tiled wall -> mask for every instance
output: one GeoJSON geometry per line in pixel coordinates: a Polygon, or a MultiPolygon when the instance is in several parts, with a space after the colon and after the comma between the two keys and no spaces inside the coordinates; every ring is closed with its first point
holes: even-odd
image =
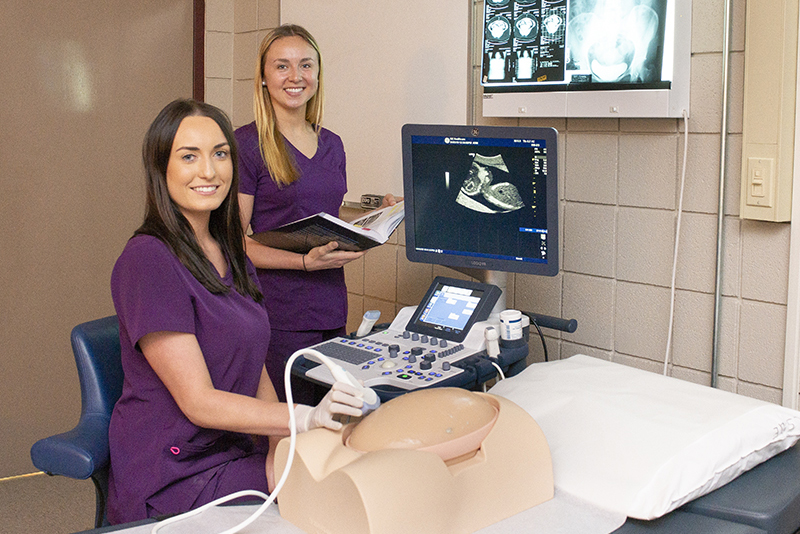
{"type": "Polygon", "coordinates": [[[206,0],[205,100],[219,107],[228,113],[235,127],[241,126],[253,121],[252,100],[253,82],[258,46],[268,30],[279,24],[279,0],[206,0]]]}
{"type": "MultiPolygon", "coordinates": [[[[551,125],[560,131],[561,272],[554,278],[509,275],[508,305],[525,310],[577,319],[579,327],[573,335],[547,331],[549,356],[562,358],[582,353],[657,372],[662,372],[670,308],[670,289],[674,233],[684,146],[684,122],[673,119],[586,119],[552,120],[480,119],[485,124],[551,125]]],[[[722,289],[719,387],[780,404],[783,375],[790,225],[739,220],[738,214],[742,132],[744,24],[745,0],[734,0],[727,148],[722,289]]],[[[678,263],[671,375],[709,385],[711,365],[722,106],[722,3],[717,0],[693,0],[692,78],[686,177],[678,263]]],[[[230,111],[237,126],[250,121],[254,55],[263,30],[278,23],[278,0],[209,0],[207,7],[207,100],[230,111]]],[[[400,306],[416,304],[436,274],[456,275],[446,268],[410,263],[405,259],[403,229],[388,243],[346,267],[350,306],[349,330],[355,330],[365,309],[380,309],[383,320],[390,320],[400,306]]],[[[542,351],[538,340],[532,339],[530,361],[542,361],[542,351]]],[[[476,106],[480,106],[481,90],[476,87],[476,106]]]]}

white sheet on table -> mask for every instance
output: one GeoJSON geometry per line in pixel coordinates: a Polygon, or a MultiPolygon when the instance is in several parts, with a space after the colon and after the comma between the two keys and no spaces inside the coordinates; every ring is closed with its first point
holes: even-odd
{"type": "MultiPolygon", "coordinates": [[[[562,491],[557,491],[554,499],[480,530],[477,534],[607,534],[619,528],[626,520],[625,515],[604,511],[587,504],[583,501],[562,491]]],[[[259,505],[244,505],[212,508],[198,515],[163,527],[158,534],[212,534],[222,532],[245,520],[257,509],[259,505]]],[[[285,520],[279,515],[277,506],[271,505],[258,519],[240,532],[244,534],[306,534],[302,530],[285,520]]],[[[153,527],[153,523],[119,531],[119,534],[149,534],[153,527]]],[[[409,534],[422,531],[409,525],[409,534]]],[[[414,513],[410,513],[408,518],[413,518],[414,513]]]]}
{"type": "Polygon", "coordinates": [[[513,401],[528,412],[543,430],[552,454],[555,486],[596,506],[641,519],[656,518],[699,496],[709,492],[794,444],[800,435],[800,412],[751,398],[577,354],[569,359],[532,365],[515,377],[500,382],[489,391],[513,401]]]}

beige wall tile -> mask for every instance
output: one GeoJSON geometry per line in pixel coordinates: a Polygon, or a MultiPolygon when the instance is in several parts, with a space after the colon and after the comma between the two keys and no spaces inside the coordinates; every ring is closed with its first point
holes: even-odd
{"type": "Polygon", "coordinates": [[[743,130],[744,78],[744,52],[731,52],[729,67],[729,75],[730,79],[728,96],[729,100],[729,107],[727,128],[729,133],[736,133],[741,134],[743,130]]]}
{"type": "MultiPolygon", "coordinates": [[[[566,359],[572,356],[582,354],[607,361],[611,361],[612,357],[612,351],[605,351],[583,345],[562,341],[560,359],[566,359]]],[[[551,362],[553,359],[551,356],[551,362]]]]}
{"type": "Polygon", "coordinates": [[[344,267],[345,281],[348,291],[355,294],[364,295],[364,270],[365,260],[363,256],[360,258],[348,263],[344,267]]]}
{"type": "Polygon", "coordinates": [[[732,393],[736,393],[737,384],[737,380],[730,378],[722,376],[718,377],[717,386],[718,389],[732,393]]]}
{"type": "MultiPolygon", "coordinates": [[[[495,117],[487,117],[479,116],[476,117],[478,125],[491,126],[520,126],[520,119],[515,118],[495,117]]],[[[482,91],[480,93],[482,96],[482,91]]]]}
{"type": "Polygon", "coordinates": [[[616,135],[573,133],[566,134],[565,187],[565,198],[572,200],[598,203],[615,204],[617,192],[618,140],[616,135]]]}
{"type": "Polygon", "coordinates": [[[667,332],[669,317],[669,289],[649,285],[618,282],[616,286],[616,311],[614,323],[614,348],[617,353],[663,362],[666,348],[667,332]]]}
{"type": "Polygon", "coordinates": [[[558,151],[559,151],[557,160],[558,164],[558,171],[557,175],[558,185],[558,196],[559,200],[564,200],[566,197],[566,170],[567,152],[566,148],[567,138],[565,131],[559,131],[558,140],[558,151]]]}
{"type": "Polygon", "coordinates": [[[730,50],[739,51],[743,51],[745,47],[745,1],[740,0],[732,2],[731,39],[730,50]]]}
{"type": "Polygon", "coordinates": [[[234,32],[234,18],[233,5],[230,0],[205,0],[205,27],[206,31],[234,32]]]}
{"type": "Polygon", "coordinates": [[[253,107],[253,80],[233,80],[233,124],[238,127],[248,124],[254,120],[253,107]]]}
{"type": "Polygon", "coordinates": [[[258,29],[270,29],[276,27],[280,24],[280,0],[258,0],[258,29]]]}
{"type": "Polygon", "coordinates": [[[258,0],[233,0],[234,6],[234,16],[235,14],[234,24],[235,32],[247,32],[257,30],[258,20],[258,0]]]}
{"type": "Polygon", "coordinates": [[[394,245],[383,245],[369,250],[364,257],[365,262],[364,273],[364,292],[366,296],[373,297],[384,300],[395,302],[397,294],[396,290],[397,282],[397,253],[398,247],[394,245]]]}
{"type": "Polygon", "coordinates": [[[440,265],[433,265],[433,277],[439,276],[443,276],[457,279],[462,280],[473,280],[470,276],[464,274],[449,267],[440,265]]]}
{"type": "Polygon", "coordinates": [[[732,296],[740,296],[740,286],[741,230],[741,220],[736,217],[726,217],[723,222],[723,260],[721,268],[721,278],[722,284],[721,291],[723,295],[732,296]]]}
{"type": "Polygon", "coordinates": [[[718,369],[719,375],[735,379],[738,375],[738,349],[739,341],[738,337],[740,312],[741,305],[739,299],[727,297],[721,300],[720,306],[720,330],[718,338],[718,369]]]}
{"type": "Polygon", "coordinates": [[[772,388],[759,384],[755,384],[744,382],[739,382],[737,388],[737,393],[745,396],[780,405],[782,402],[782,389],[772,388]]]}
{"type": "Polygon", "coordinates": [[[221,78],[206,78],[205,83],[205,102],[218,107],[224,111],[231,117],[232,115],[232,107],[231,94],[232,80],[221,78]]]}
{"type": "Polygon", "coordinates": [[[613,277],[616,248],[615,240],[616,218],[616,208],[612,206],[567,202],[564,211],[564,232],[563,236],[564,252],[561,265],[563,270],[606,277],[613,277]]]}
{"type": "Polygon", "coordinates": [[[205,72],[206,78],[232,78],[233,34],[228,32],[220,32],[206,31],[205,54],[205,72]]]}
{"type": "Polygon", "coordinates": [[[710,54],[697,54],[692,56],[691,65],[690,100],[690,116],[689,125],[691,133],[719,133],[721,125],[722,93],[722,67],[721,54],[712,53],[710,54]]]}
{"type": "MultiPolygon", "coordinates": [[[[719,154],[721,139],[719,134],[689,134],[688,149],[683,205],[685,211],[712,213],[718,213],[719,201],[720,160],[719,154]]],[[[681,166],[683,157],[683,135],[679,142],[680,146],[679,157],[681,166]]],[[[679,167],[679,179],[681,170],[679,167]]]]}
{"type": "Polygon", "coordinates": [[[621,135],[619,142],[619,205],[672,209],[676,208],[677,160],[678,136],[674,134],[632,135],[621,135]]]}
{"type": "MultiPolygon", "coordinates": [[[[562,287],[562,274],[552,277],[539,276],[523,274],[516,274],[515,279],[515,308],[524,311],[557,317],[561,317],[562,287]]],[[[556,335],[555,331],[549,331],[547,335],[556,335]]]]}
{"type": "MultiPolygon", "coordinates": [[[[375,298],[367,296],[365,296],[363,307],[364,313],[369,310],[377,310],[381,312],[379,320],[380,323],[390,322],[396,317],[396,307],[394,302],[375,298]]],[[[356,329],[363,318],[363,312],[362,316],[357,319],[356,329]]]]}
{"type": "Polygon", "coordinates": [[[364,303],[364,297],[361,295],[357,295],[352,293],[348,293],[348,313],[346,327],[347,333],[354,332],[357,330],[361,322],[365,312],[364,303]]]}
{"type": "Polygon", "coordinates": [[[258,59],[258,48],[260,43],[258,37],[258,32],[253,31],[249,32],[235,34],[234,39],[233,68],[233,77],[237,80],[251,80],[255,77],[256,67],[258,59]]]}
{"type": "Polygon", "coordinates": [[[788,290],[788,276],[790,225],[785,223],[778,223],[744,220],[742,224],[742,269],[741,267],[742,298],[785,304],[788,290]]]}
{"type": "Polygon", "coordinates": [[[728,136],[726,147],[726,156],[725,163],[726,169],[725,184],[724,213],[727,215],[739,216],[739,211],[742,161],[742,134],[732,134],[728,136]]]}
{"type": "Polygon", "coordinates": [[[613,362],[625,365],[657,374],[663,374],[663,362],[659,362],[646,359],[643,358],[616,353],[612,359],[613,362]]]}
{"type": "Polygon", "coordinates": [[[744,381],[769,386],[775,388],[782,388],[784,359],[786,310],[786,306],[753,301],[746,300],[742,302],[739,338],[739,355],[738,378],[744,381]]]}
{"type": "Polygon", "coordinates": [[[433,266],[429,264],[410,262],[405,256],[405,247],[399,247],[398,252],[397,277],[397,302],[406,305],[415,305],[419,303],[424,296],[433,279],[433,266]]]}
{"type": "Polygon", "coordinates": [[[554,361],[559,359],[560,352],[562,351],[562,342],[560,339],[551,337],[547,335],[543,329],[547,352],[547,360],[545,360],[545,351],[537,331],[533,328],[531,331],[528,344],[529,352],[526,361],[528,365],[535,363],[540,363],[546,361],[554,361]]]}
{"type": "Polygon", "coordinates": [[[721,52],[723,45],[723,28],[724,22],[723,9],[724,3],[717,0],[693,0],[692,5],[692,40],[691,47],[693,53],[712,52],[721,52]]]}
{"type": "Polygon", "coordinates": [[[614,280],[583,275],[564,273],[563,278],[563,304],[562,312],[565,317],[577,319],[578,327],[575,333],[563,333],[563,339],[573,342],[587,345],[606,350],[612,350],[614,336],[613,323],[610,319],[614,312],[614,280]]]}
{"type": "Polygon", "coordinates": [[[516,303],[515,293],[516,293],[517,274],[513,273],[507,273],[507,277],[506,288],[502,291],[506,299],[506,309],[519,309],[516,303]]]}
{"type": "Polygon", "coordinates": [[[633,133],[674,133],[678,131],[678,120],[666,118],[662,119],[642,118],[626,118],[620,120],[620,132],[633,133]]]}
{"type": "MultiPolygon", "coordinates": [[[[687,291],[676,291],[671,361],[676,366],[711,373],[712,362],[714,307],[714,295],[687,291]]],[[[710,385],[710,373],[708,379],[710,385]]]]}
{"type": "Polygon", "coordinates": [[[564,238],[565,218],[566,201],[559,201],[559,219],[558,223],[559,237],[558,251],[559,255],[559,265],[563,270],[563,261],[565,250],[564,238]]]}
{"type": "Polygon", "coordinates": [[[567,118],[567,128],[571,131],[594,132],[614,132],[619,131],[619,123],[620,119],[602,118],[567,118]]]}
{"type": "Polygon", "coordinates": [[[567,127],[567,123],[565,118],[556,118],[548,117],[546,118],[522,118],[518,120],[518,125],[524,127],[538,127],[553,128],[560,132],[566,131],[567,127]]]}
{"type": "Polygon", "coordinates": [[[672,261],[674,249],[674,213],[669,211],[633,208],[620,208],[618,215],[616,272],[618,279],[637,282],[669,286],[671,282],[672,261]]]}
{"type": "Polygon", "coordinates": [[[714,214],[684,213],[682,215],[676,281],[677,288],[713,293],[715,288],[716,254],[717,231],[718,219],[714,214]]]}
{"type": "MultiPolygon", "coordinates": [[[[397,228],[395,232],[397,239],[397,243],[405,249],[406,238],[405,229],[405,222],[403,221],[397,228]]],[[[404,250],[399,253],[403,256],[401,257],[407,258],[405,250],[404,250]]]]}
{"type": "Polygon", "coordinates": [[[711,386],[711,377],[710,372],[699,371],[694,369],[690,369],[674,366],[673,366],[669,375],[675,378],[705,386],[711,386]]]}

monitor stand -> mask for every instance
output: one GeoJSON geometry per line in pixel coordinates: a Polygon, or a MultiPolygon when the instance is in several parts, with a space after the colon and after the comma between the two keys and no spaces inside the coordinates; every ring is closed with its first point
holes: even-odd
{"type": "Polygon", "coordinates": [[[496,303],[490,315],[490,319],[496,319],[499,321],[499,314],[506,309],[506,291],[507,287],[508,273],[499,271],[462,267],[458,267],[448,266],[453,269],[477,280],[480,282],[494,285],[500,288],[501,294],[496,303]]]}

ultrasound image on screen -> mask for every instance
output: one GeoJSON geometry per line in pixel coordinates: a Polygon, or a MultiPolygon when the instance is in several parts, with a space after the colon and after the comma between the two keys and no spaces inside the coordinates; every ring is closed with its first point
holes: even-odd
{"type": "Polygon", "coordinates": [[[473,210],[485,213],[504,213],[517,210],[524,207],[519,191],[515,185],[504,180],[508,177],[509,171],[505,164],[502,155],[485,156],[475,152],[468,176],[463,182],[456,200],[458,204],[473,210]]]}
{"type": "Polygon", "coordinates": [[[427,138],[417,141],[415,137],[412,146],[414,185],[414,227],[416,249],[454,254],[472,253],[513,260],[530,261],[547,261],[546,205],[545,201],[546,147],[543,141],[514,145],[512,140],[491,140],[501,145],[479,144],[462,144],[457,140],[442,138],[427,138]]]}

